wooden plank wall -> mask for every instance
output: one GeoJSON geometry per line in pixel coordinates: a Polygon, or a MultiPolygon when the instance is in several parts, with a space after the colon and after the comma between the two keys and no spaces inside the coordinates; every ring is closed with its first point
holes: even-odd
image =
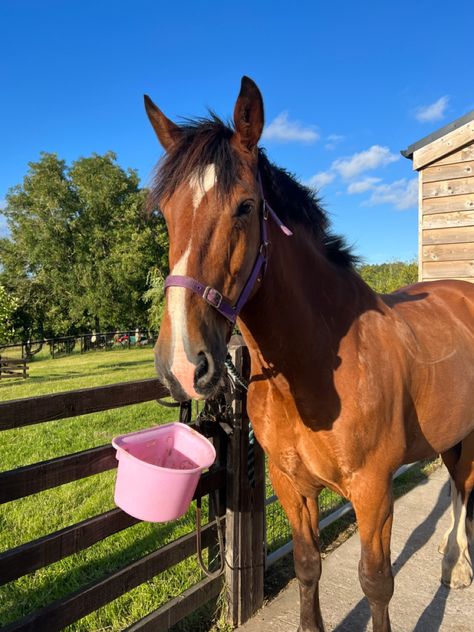
{"type": "Polygon", "coordinates": [[[448,278],[461,279],[474,282],[474,142],[470,141],[467,145],[435,160],[420,169],[420,225],[419,229],[420,249],[420,259],[419,274],[420,280],[432,280],[448,278]]]}

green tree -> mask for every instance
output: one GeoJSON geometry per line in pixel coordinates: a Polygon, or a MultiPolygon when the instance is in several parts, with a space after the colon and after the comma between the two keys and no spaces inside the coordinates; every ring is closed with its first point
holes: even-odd
{"type": "Polygon", "coordinates": [[[416,261],[408,262],[396,261],[382,264],[370,264],[359,266],[358,271],[369,286],[378,293],[389,293],[404,286],[417,282],[418,278],[418,267],[416,261]]]}
{"type": "Polygon", "coordinates": [[[4,287],[0,284],[0,343],[5,343],[9,342],[13,339],[15,332],[13,324],[14,322],[14,314],[18,306],[18,302],[16,298],[8,294],[4,287]]]}
{"type": "Polygon", "coordinates": [[[2,281],[5,287],[19,299],[20,332],[26,336],[28,330],[37,335],[56,332],[67,321],[68,295],[65,291],[71,272],[72,259],[74,250],[71,230],[75,216],[78,212],[77,201],[66,175],[66,165],[53,154],[43,154],[39,162],[31,164],[22,184],[11,189],[7,196],[7,206],[2,212],[7,218],[10,235],[9,239],[3,239],[0,245],[0,254],[2,266],[2,281]],[[61,315],[62,324],[54,316],[55,312],[61,315]]]}
{"type": "Polygon", "coordinates": [[[115,164],[115,155],[110,152],[101,157],[96,155],[74,162],[70,172],[70,178],[78,197],[81,211],[76,223],[77,285],[81,287],[81,296],[76,295],[70,308],[75,322],[85,318],[88,328],[101,329],[123,327],[147,326],[147,308],[142,296],[147,288],[147,275],[152,266],[165,266],[167,247],[161,228],[162,219],[156,216],[146,217],[145,209],[146,191],[140,189],[138,176],[134,170],[124,171],[115,164]]]}
{"type": "Polygon", "coordinates": [[[43,153],[39,161],[31,163],[22,184],[11,189],[7,196],[7,206],[2,212],[7,218],[10,236],[0,241],[1,282],[19,299],[18,316],[23,337],[39,335],[58,335],[94,329],[106,330],[148,325],[148,307],[143,297],[148,288],[146,279],[152,266],[167,273],[167,239],[162,218],[157,213],[147,217],[145,210],[146,191],[140,188],[136,171],[122,169],[116,162],[116,156],[109,152],[101,156],[96,154],[75,161],[70,168],[54,154],[43,153]]]}
{"type": "Polygon", "coordinates": [[[159,329],[163,315],[164,307],[164,284],[165,278],[161,270],[157,267],[152,267],[149,272],[147,280],[148,288],[143,297],[144,301],[149,304],[148,313],[149,317],[148,318],[150,327],[155,331],[159,329]]]}

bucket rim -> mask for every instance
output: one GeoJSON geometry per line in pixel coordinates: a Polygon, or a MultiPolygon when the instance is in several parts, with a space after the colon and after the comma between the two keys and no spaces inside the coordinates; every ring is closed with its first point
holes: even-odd
{"type": "Polygon", "coordinates": [[[112,446],[117,450],[117,459],[120,454],[124,454],[129,459],[156,471],[160,471],[172,473],[180,475],[188,475],[197,473],[209,468],[215,461],[217,455],[215,448],[211,442],[205,437],[193,429],[180,422],[171,422],[166,424],[153,426],[148,428],[117,436],[112,439],[112,446]],[[213,458],[211,464],[188,469],[181,469],[169,468],[149,463],[137,457],[131,453],[122,446],[117,443],[121,438],[147,433],[171,426],[177,426],[184,431],[196,434],[200,440],[210,447],[213,458]]]}

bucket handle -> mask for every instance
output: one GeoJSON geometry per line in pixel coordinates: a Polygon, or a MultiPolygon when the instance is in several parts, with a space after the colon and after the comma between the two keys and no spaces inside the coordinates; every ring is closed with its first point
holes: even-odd
{"type": "Polygon", "coordinates": [[[212,501],[216,521],[218,540],[220,564],[219,568],[215,571],[210,571],[208,567],[205,566],[202,556],[201,529],[201,495],[196,500],[196,536],[197,554],[198,562],[202,570],[207,577],[212,578],[218,577],[224,570],[225,565],[224,548],[224,540],[222,524],[218,513],[217,490],[213,494],[209,494],[209,500],[212,501]]]}

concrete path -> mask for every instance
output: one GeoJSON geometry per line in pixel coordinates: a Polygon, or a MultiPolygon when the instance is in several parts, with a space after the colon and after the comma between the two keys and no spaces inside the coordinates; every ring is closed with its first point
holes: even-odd
{"type": "MultiPolygon", "coordinates": [[[[390,605],[392,632],[474,632],[474,582],[468,589],[452,590],[440,584],[441,558],[437,548],[449,523],[450,509],[448,476],[443,467],[433,473],[426,481],[396,501],[392,543],[392,559],[395,578],[395,592],[390,605]]],[[[359,537],[355,534],[323,560],[323,570],[320,588],[322,612],[327,632],[360,632],[372,629],[368,604],[364,597],[358,581],[359,537]]],[[[299,622],[299,602],[297,581],[293,580],[249,622],[238,630],[242,632],[296,632],[299,622]]],[[[474,559],[474,552],[471,546],[471,559],[474,559]]]]}

